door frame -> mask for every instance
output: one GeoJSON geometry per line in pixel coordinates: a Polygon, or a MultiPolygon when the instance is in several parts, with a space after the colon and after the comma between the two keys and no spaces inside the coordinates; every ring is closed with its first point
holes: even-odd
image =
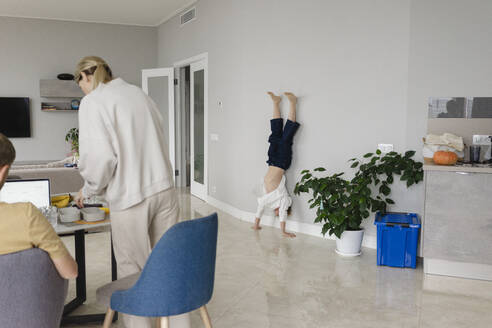
{"type": "Polygon", "coordinates": [[[175,134],[175,106],[174,83],[174,70],[171,66],[166,68],[142,69],[142,88],[144,92],[148,95],[148,79],[152,77],[168,77],[168,127],[169,131],[168,135],[169,159],[171,163],[172,169],[174,176],[174,181],[176,180],[175,171],[175,145],[176,141],[175,134]]]}
{"type": "MultiPolygon", "coordinates": [[[[209,113],[208,109],[209,105],[208,96],[208,85],[209,81],[208,76],[208,52],[205,52],[198,55],[174,62],[173,66],[175,71],[175,76],[179,76],[179,69],[183,67],[189,66],[193,63],[203,61],[204,65],[204,80],[205,84],[204,89],[204,186],[205,190],[204,201],[207,201],[209,192],[208,191],[208,144],[208,117],[209,113]]],[[[175,102],[177,115],[181,117],[179,109],[181,108],[180,97],[176,97],[177,101],[175,102]]],[[[181,139],[181,134],[182,132],[180,127],[178,124],[177,130],[177,134],[181,139]]],[[[177,94],[179,91],[181,81],[178,81],[177,88],[177,94]]],[[[182,147],[178,146],[178,152],[182,152],[182,147]]],[[[178,153],[178,157],[182,154],[178,153]]],[[[190,105],[190,111],[191,109],[191,103],[190,105]]],[[[190,129],[192,128],[190,125],[190,129]]],[[[191,133],[190,136],[191,139],[191,133]]]]}

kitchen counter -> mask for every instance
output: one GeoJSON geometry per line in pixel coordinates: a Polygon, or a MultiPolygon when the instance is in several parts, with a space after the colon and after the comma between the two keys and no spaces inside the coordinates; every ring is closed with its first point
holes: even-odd
{"type": "Polygon", "coordinates": [[[425,165],[425,211],[423,229],[423,242],[424,272],[428,274],[436,274],[475,279],[492,280],[492,248],[490,244],[492,237],[492,202],[490,202],[490,194],[492,183],[492,167],[473,167],[425,165]]]}
{"type": "Polygon", "coordinates": [[[448,166],[448,165],[424,164],[422,169],[425,171],[431,171],[450,172],[454,172],[461,173],[459,172],[470,173],[492,173],[492,164],[483,164],[473,165],[469,164],[455,165],[448,166]]]}

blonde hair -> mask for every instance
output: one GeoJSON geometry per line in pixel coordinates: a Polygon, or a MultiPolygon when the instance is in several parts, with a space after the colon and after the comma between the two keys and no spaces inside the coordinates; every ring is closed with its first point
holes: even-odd
{"type": "Polygon", "coordinates": [[[92,75],[92,90],[96,89],[100,83],[107,83],[113,79],[112,72],[109,66],[102,58],[95,56],[88,56],[81,59],[78,64],[74,75],[74,79],[77,84],[82,78],[81,73],[83,72],[87,75],[92,75]]]}

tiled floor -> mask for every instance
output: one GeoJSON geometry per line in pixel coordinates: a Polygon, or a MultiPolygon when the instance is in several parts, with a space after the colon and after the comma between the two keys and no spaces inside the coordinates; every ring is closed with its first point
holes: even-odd
{"type": "MultiPolygon", "coordinates": [[[[440,327],[492,327],[492,282],[477,281],[435,276],[424,276],[420,267],[416,270],[381,267],[376,266],[376,250],[364,249],[361,257],[345,258],[336,255],[334,241],[303,235],[291,240],[281,237],[278,230],[266,227],[259,232],[253,232],[248,224],[219,211],[219,239],[214,296],[208,307],[215,328],[240,328],[367,327],[440,327]]],[[[94,304],[95,289],[110,280],[109,232],[87,235],[88,302],[77,313],[82,314],[106,311],[94,304]]],[[[200,217],[216,211],[213,207],[182,192],[181,197],[182,214],[185,219],[200,217]]],[[[203,327],[198,313],[192,313],[192,327],[203,327]]],[[[71,237],[65,237],[66,243],[73,247],[71,237]]],[[[99,327],[98,325],[76,326],[69,327],[99,327]]],[[[73,296],[73,283],[70,287],[70,296],[73,296]]]]}

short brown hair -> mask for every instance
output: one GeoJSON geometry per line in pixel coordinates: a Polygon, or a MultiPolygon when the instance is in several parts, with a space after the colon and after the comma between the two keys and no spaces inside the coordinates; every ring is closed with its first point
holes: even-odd
{"type": "Polygon", "coordinates": [[[14,162],[16,155],[15,149],[13,145],[9,139],[4,135],[0,132],[0,167],[7,165],[10,165],[14,162]]]}

